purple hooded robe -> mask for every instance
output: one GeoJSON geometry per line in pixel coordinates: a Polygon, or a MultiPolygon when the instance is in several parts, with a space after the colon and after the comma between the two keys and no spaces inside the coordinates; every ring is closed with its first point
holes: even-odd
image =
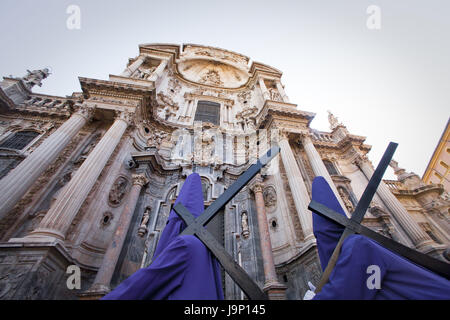
{"type": "MultiPolygon", "coordinates": [[[[124,281],[112,291],[101,299],[106,300],[139,300],[143,299],[158,300],[222,300],[223,296],[221,275],[219,265],[216,259],[197,237],[190,235],[178,236],[186,226],[182,220],[172,209],[165,227],[159,241],[153,257],[153,261],[148,267],[140,269],[124,281]]],[[[200,177],[196,172],[188,176],[174,205],[180,202],[189,210],[194,217],[198,217],[204,211],[203,196],[200,177]]]]}
{"type": "MultiPolygon", "coordinates": [[[[380,300],[385,299],[450,299],[450,281],[400,256],[381,246],[376,242],[364,236],[355,234],[348,237],[344,240],[338,260],[330,276],[329,280],[313,299],[317,300],[338,299],[380,300]],[[374,282],[368,278],[375,274],[373,269],[367,269],[371,266],[378,266],[380,271],[380,289],[373,288],[374,282]],[[369,281],[373,285],[366,285],[369,281]]],[[[325,269],[345,227],[313,212],[313,227],[322,268],[325,269]]],[[[344,212],[329,185],[323,177],[316,177],[313,182],[312,189],[312,199],[345,216],[344,212]]]]}

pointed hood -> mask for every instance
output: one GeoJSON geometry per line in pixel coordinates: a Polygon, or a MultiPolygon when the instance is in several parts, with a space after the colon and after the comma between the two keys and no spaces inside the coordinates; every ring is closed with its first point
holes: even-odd
{"type": "MultiPolygon", "coordinates": [[[[336,223],[331,220],[313,212],[313,228],[314,234],[317,240],[317,245],[322,268],[324,271],[344,229],[344,227],[336,223]]],[[[321,204],[345,216],[346,216],[335,195],[328,183],[322,176],[318,176],[313,180],[312,187],[312,199],[321,204]]]]}
{"type": "MultiPolygon", "coordinates": [[[[193,216],[197,217],[203,213],[204,209],[204,202],[200,177],[197,173],[193,173],[187,177],[173,206],[179,203],[183,204],[191,213],[193,216]]],[[[163,231],[154,254],[153,259],[159,255],[168,245],[173,239],[179,235],[186,226],[183,221],[173,209],[172,209],[169,215],[166,226],[163,231]]]]}

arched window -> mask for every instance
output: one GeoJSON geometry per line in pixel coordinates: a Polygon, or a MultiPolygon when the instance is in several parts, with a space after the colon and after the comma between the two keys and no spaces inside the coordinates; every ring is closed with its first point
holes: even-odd
{"type": "Polygon", "coordinates": [[[15,133],[10,137],[0,144],[0,148],[7,148],[12,149],[21,150],[24,148],[39,135],[39,133],[35,131],[27,130],[23,131],[20,131],[15,133]]]}
{"type": "Polygon", "coordinates": [[[327,170],[330,175],[338,175],[339,173],[338,174],[337,170],[332,162],[328,160],[323,160],[323,162],[327,170]]]}
{"type": "Polygon", "coordinates": [[[198,101],[197,107],[194,120],[195,121],[209,122],[219,126],[220,123],[220,104],[218,103],[213,102],[209,101],[198,101]]]}

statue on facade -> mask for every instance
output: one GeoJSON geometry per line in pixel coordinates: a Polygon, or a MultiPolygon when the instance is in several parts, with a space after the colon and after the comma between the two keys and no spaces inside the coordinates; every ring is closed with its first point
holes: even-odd
{"type": "Polygon", "coordinates": [[[242,231],[242,235],[244,238],[248,238],[250,233],[249,231],[248,220],[248,216],[246,212],[243,212],[241,216],[241,223],[242,231]]]}
{"type": "Polygon", "coordinates": [[[22,78],[21,79],[28,88],[29,89],[30,89],[36,85],[41,86],[42,86],[42,80],[46,78],[50,75],[50,72],[48,68],[44,68],[46,69],[38,70],[32,70],[34,71],[27,70],[27,75],[22,78]]]}
{"type": "Polygon", "coordinates": [[[140,226],[138,229],[138,234],[141,238],[142,237],[148,232],[147,225],[150,218],[151,209],[150,207],[146,207],[146,208],[143,215],[140,226]]]}
{"type": "Polygon", "coordinates": [[[328,120],[330,125],[330,129],[333,130],[339,125],[342,123],[339,123],[338,118],[331,113],[332,112],[328,110],[328,120]]]}

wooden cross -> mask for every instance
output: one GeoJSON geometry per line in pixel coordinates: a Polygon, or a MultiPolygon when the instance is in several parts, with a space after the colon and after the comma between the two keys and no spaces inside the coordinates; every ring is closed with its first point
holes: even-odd
{"type": "Polygon", "coordinates": [[[250,277],[245,271],[213,236],[204,228],[225,205],[249,182],[259,173],[261,169],[279,153],[281,147],[274,146],[254,164],[251,165],[233,184],[198,217],[196,218],[179,202],[173,209],[181,218],[185,222],[187,226],[180,235],[196,235],[202,242],[212,253],[217,259],[224,269],[250,299],[255,300],[266,300],[267,296],[255,282],[250,277]]]}
{"type": "Polygon", "coordinates": [[[361,223],[368,208],[386,170],[398,145],[391,142],[385,152],[382,158],[368,184],[350,219],[319,203],[313,200],[310,203],[308,208],[312,211],[333,221],[345,227],[344,231],[339,240],[318,285],[316,289],[316,293],[320,292],[322,288],[328,281],[332,271],[335,266],[339,256],[340,250],[345,239],[350,235],[357,233],[365,236],[374,240],[379,244],[393,252],[408,259],[413,262],[449,279],[450,277],[450,266],[446,263],[412,249],[379,234],[366,227],[362,226],[361,223]]]}

